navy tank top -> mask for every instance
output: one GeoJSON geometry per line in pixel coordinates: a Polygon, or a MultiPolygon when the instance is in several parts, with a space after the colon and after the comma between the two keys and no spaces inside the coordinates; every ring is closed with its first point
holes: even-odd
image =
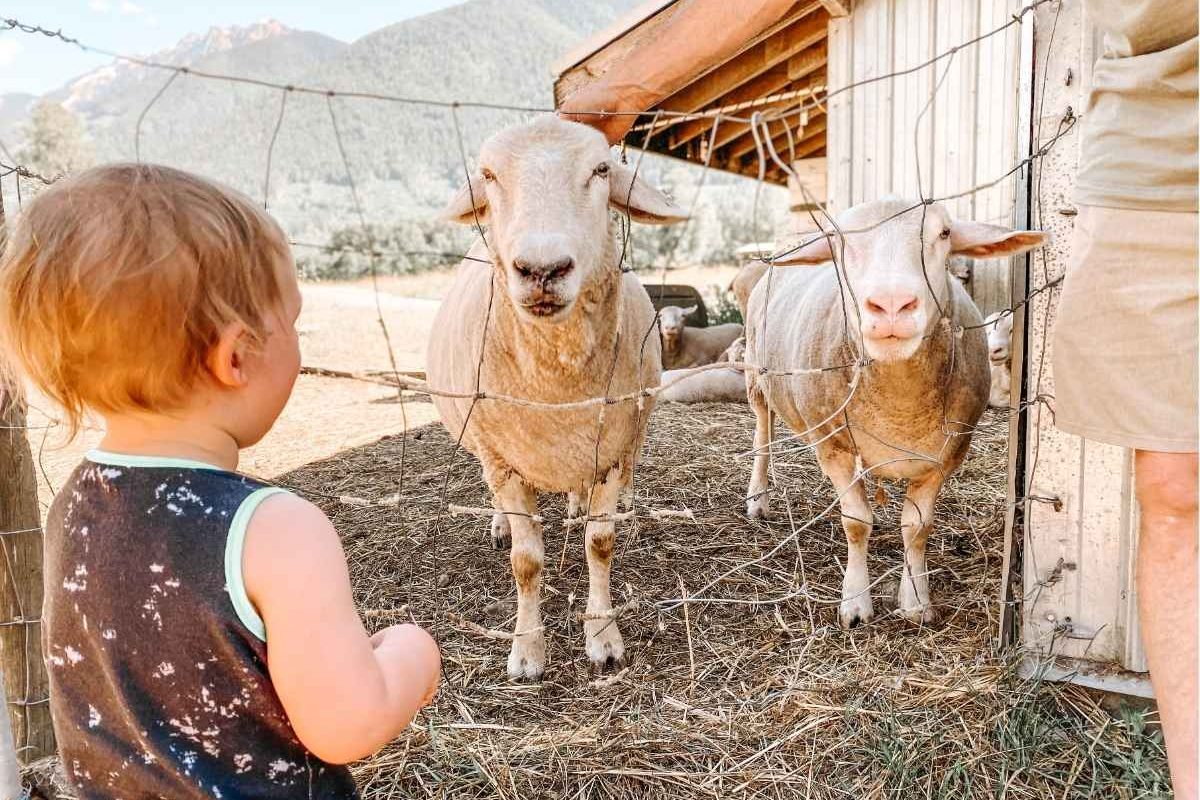
{"type": "Polygon", "coordinates": [[[65,771],[82,800],[106,798],[357,798],[348,770],[322,762],[299,742],[269,679],[263,623],[247,598],[241,574],[241,552],[247,523],[261,500],[283,490],[197,462],[91,452],[52,503],[46,526],[44,577],[43,642],[50,682],[51,713],[65,771]]]}

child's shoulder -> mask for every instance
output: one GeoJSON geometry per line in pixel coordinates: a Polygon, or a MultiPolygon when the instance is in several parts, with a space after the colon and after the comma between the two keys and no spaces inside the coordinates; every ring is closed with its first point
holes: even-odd
{"type": "Polygon", "coordinates": [[[54,505],[64,510],[77,509],[82,504],[97,514],[124,512],[147,515],[147,522],[163,514],[189,520],[202,517],[228,524],[244,504],[258,495],[281,491],[256,478],[204,464],[177,459],[126,456],[92,451],[77,466],[56,494],[54,505]]]}
{"type": "Polygon", "coordinates": [[[249,520],[246,554],[247,559],[252,560],[256,552],[266,549],[286,553],[285,557],[307,559],[317,550],[328,550],[332,546],[340,553],[340,540],[332,523],[323,511],[312,502],[288,490],[273,487],[262,491],[263,497],[249,520]]]}

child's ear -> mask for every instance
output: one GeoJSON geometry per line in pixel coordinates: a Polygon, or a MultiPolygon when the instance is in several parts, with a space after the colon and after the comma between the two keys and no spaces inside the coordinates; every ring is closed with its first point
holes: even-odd
{"type": "Polygon", "coordinates": [[[206,362],[209,371],[218,384],[226,388],[240,388],[247,382],[246,365],[247,346],[247,328],[241,321],[228,324],[220,332],[217,342],[210,348],[206,362]]]}

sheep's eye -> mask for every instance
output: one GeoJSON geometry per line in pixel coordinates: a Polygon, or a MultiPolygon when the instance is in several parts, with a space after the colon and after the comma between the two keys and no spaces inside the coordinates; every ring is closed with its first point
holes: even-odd
{"type": "Polygon", "coordinates": [[[608,177],[610,170],[610,166],[607,162],[603,162],[595,167],[592,174],[603,179],[608,177]]]}
{"type": "Polygon", "coordinates": [[[951,235],[951,231],[948,226],[941,231],[940,236],[941,239],[949,239],[951,235]]]}
{"type": "Polygon", "coordinates": [[[492,183],[490,182],[495,182],[496,178],[495,174],[490,170],[485,168],[480,171],[485,182],[492,183]]]}

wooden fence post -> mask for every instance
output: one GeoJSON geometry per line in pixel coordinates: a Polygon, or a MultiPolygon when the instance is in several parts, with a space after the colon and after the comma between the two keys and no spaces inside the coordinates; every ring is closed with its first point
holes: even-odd
{"type": "MultiPolygon", "coordinates": [[[[43,541],[34,464],[27,436],[25,403],[7,382],[4,367],[0,364],[0,667],[18,755],[23,764],[56,752],[48,701],[48,680],[42,655],[40,622],[43,594],[43,541]]],[[[2,191],[0,193],[0,245],[6,239],[2,191]]]]}

